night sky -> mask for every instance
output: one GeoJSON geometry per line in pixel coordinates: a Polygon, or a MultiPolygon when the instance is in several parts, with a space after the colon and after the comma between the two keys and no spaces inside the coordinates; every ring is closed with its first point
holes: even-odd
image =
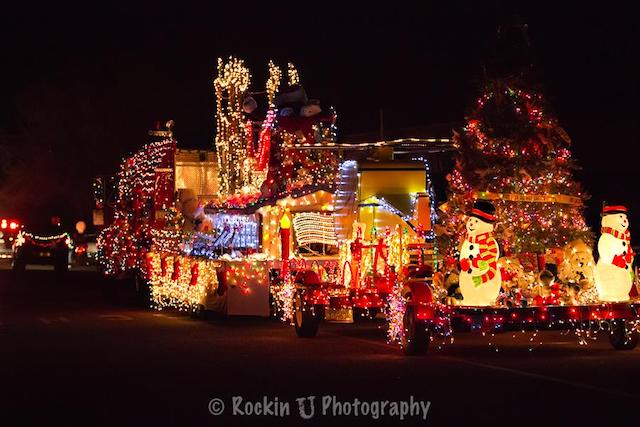
{"type": "Polygon", "coordinates": [[[246,60],[252,72],[255,91],[263,88],[269,58],[286,67],[287,60],[296,63],[308,95],[338,109],[340,135],[377,130],[379,109],[384,108],[385,127],[392,128],[461,121],[477,94],[485,73],[532,63],[535,83],[540,86],[573,141],[573,154],[584,169],[577,175],[591,195],[589,218],[593,221],[603,199],[629,204],[634,212],[640,211],[634,184],[640,174],[634,150],[638,143],[637,26],[630,11],[613,1],[592,6],[584,2],[561,8],[552,2],[478,2],[474,5],[457,2],[428,2],[420,7],[393,1],[380,6],[373,1],[347,7],[347,2],[257,2],[225,2],[231,6],[205,5],[184,7],[183,2],[154,2],[130,4],[55,4],[3,7],[0,41],[3,53],[0,93],[0,216],[8,210],[33,218],[59,212],[69,224],[91,211],[91,176],[114,173],[121,157],[146,142],[146,132],[156,120],[175,119],[177,139],[184,148],[209,148],[213,145],[215,101],[212,86],[217,57],[233,54],[246,60]],[[528,48],[520,30],[527,23],[528,48]]]}

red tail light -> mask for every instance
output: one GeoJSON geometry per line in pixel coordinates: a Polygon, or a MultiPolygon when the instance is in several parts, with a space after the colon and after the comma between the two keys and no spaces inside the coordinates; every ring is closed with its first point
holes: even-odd
{"type": "Polygon", "coordinates": [[[19,229],[20,225],[17,221],[4,218],[0,220],[0,229],[6,229],[15,230],[19,229]]]}

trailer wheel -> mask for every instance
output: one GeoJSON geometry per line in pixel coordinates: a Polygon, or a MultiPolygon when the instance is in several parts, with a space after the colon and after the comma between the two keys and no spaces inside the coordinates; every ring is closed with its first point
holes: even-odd
{"type": "Polygon", "coordinates": [[[15,259],[14,257],[12,268],[14,272],[21,273],[25,271],[26,269],[26,263],[20,258],[16,257],[15,259]]]}
{"type": "Polygon", "coordinates": [[[206,310],[204,305],[202,304],[198,304],[191,312],[191,317],[194,319],[201,320],[205,318],[206,314],[206,310]]]}
{"type": "Polygon", "coordinates": [[[367,309],[365,308],[353,307],[353,318],[354,322],[361,321],[370,321],[376,318],[377,314],[380,312],[380,308],[371,308],[367,309]]]}
{"type": "Polygon", "coordinates": [[[640,336],[639,332],[636,330],[630,330],[626,321],[624,320],[616,320],[611,323],[609,334],[609,340],[614,349],[619,350],[631,350],[637,347],[640,336]]]}
{"type": "Polygon", "coordinates": [[[294,295],[293,308],[294,309],[293,318],[297,337],[308,338],[314,337],[317,333],[322,316],[320,307],[311,305],[309,302],[305,301],[304,294],[304,290],[300,290],[294,295]]]}
{"type": "Polygon", "coordinates": [[[425,323],[417,320],[415,314],[415,309],[411,306],[407,306],[403,319],[403,323],[404,333],[402,337],[402,344],[405,355],[412,356],[424,355],[427,352],[430,341],[430,334],[425,323]]]}
{"type": "Polygon", "coordinates": [[[136,298],[137,303],[141,306],[147,308],[151,305],[151,291],[149,282],[144,278],[140,272],[135,272],[134,278],[134,282],[136,298]]]}
{"type": "Polygon", "coordinates": [[[68,272],[69,268],[68,262],[66,258],[60,258],[55,261],[54,267],[54,271],[60,275],[64,274],[68,272]]]}

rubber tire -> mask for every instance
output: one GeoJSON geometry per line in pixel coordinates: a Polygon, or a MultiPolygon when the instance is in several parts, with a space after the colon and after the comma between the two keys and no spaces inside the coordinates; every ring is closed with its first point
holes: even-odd
{"type": "Polygon", "coordinates": [[[64,259],[59,259],[55,261],[54,267],[54,271],[59,274],[63,274],[67,273],[69,269],[69,265],[67,260],[66,258],[64,259]]]}
{"type": "Polygon", "coordinates": [[[371,321],[375,319],[377,314],[380,312],[380,308],[374,308],[364,309],[366,308],[353,307],[353,318],[354,322],[365,321],[371,321]]]}
{"type": "Polygon", "coordinates": [[[610,330],[608,335],[609,341],[613,348],[617,350],[632,350],[638,345],[640,334],[638,331],[634,331],[627,335],[627,325],[625,320],[613,320],[611,324],[610,330]]]}
{"type": "Polygon", "coordinates": [[[352,309],[353,317],[353,321],[355,322],[364,321],[368,319],[369,317],[366,309],[358,307],[353,307],[352,309]]]}
{"type": "Polygon", "coordinates": [[[204,305],[200,304],[198,306],[194,308],[191,312],[191,318],[199,320],[205,319],[206,317],[206,310],[204,305]]]}
{"type": "Polygon", "coordinates": [[[303,338],[311,338],[317,335],[317,334],[322,316],[319,310],[319,306],[313,306],[304,300],[304,290],[300,290],[294,295],[293,307],[294,311],[293,318],[295,329],[297,336],[303,338]]]}
{"type": "Polygon", "coordinates": [[[138,305],[146,308],[150,307],[151,303],[151,292],[149,283],[138,273],[135,273],[134,279],[134,283],[136,295],[136,301],[138,305]]]}
{"type": "Polygon", "coordinates": [[[23,273],[26,269],[26,263],[25,263],[20,259],[18,258],[13,260],[12,269],[15,272],[19,273],[23,273]]]}
{"type": "Polygon", "coordinates": [[[402,345],[405,356],[418,356],[426,354],[430,343],[430,334],[425,323],[417,321],[413,306],[407,306],[403,319],[403,323],[404,333],[402,337],[402,345]]]}

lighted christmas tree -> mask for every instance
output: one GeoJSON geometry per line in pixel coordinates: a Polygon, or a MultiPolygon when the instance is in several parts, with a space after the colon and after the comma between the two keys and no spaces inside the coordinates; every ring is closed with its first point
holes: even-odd
{"type": "Polygon", "coordinates": [[[584,202],[587,196],[572,176],[576,166],[571,157],[569,136],[559,125],[557,119],[547,111],[541,95],[525,88],[522,82],[499,80],[488,84],[469,115],[463,131],[455,136],[459,152],[453,172],[447,176],[450,193],[448,202],[443,206],[444,215],[443,223],[447,228],[450,248],[454,250],[464,230],[465,216],[474,200],[479,199],[491,200],[496,206],[497,223],[496,236],[506,255],[525,253],[543,253],[549,249],[561,247],[578,237],[590,243],[592,237],[583,217],[584,202]]]}

